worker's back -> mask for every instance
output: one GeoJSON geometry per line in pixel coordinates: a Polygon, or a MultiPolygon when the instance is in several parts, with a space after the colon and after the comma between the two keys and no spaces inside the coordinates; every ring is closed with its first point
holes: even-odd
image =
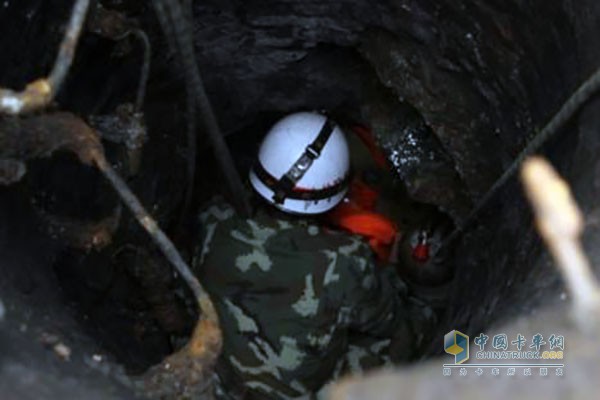
{"type": "MultiPolygon", "coordinates": [[[[349,364],[365,363],[371,366],[384,363],[392,335],[412,335],[404,318],[409,318],[402,303],[401,284],[392,274],[384,277],[374,269],[371,250],[360,238],[342,233],[327,232],[302,220],[282,220],[260,212],[254,219],[240,219],[228,205],[215,203],[202,213],[201,222],[203,233],[196,256],[196,271],[212,297],[220,317],[224,339],[223,350],[217,370],[223,385],[229,391],[242,389],[250,398],[278,398],[297,397],[317,390],[339,370],[344,367],[342,362],[349,349],[349,337],[354,333],[361,333],[361,348],[354,352],[356,359],[348,360],[349,364]]],[[[345,365],[356,369],[359,365],[345,365]]]]}

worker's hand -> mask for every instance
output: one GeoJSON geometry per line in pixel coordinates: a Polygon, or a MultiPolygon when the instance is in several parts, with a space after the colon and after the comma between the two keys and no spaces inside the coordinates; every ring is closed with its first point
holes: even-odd
{"type": "Polygon", "coordinates": [[[411,233],[405,234],[403,239],[397,248],[391,253],[396,253],[397,261],[397,269],[400,276],[408,281],[422,285],[429,286],[435,286],[450,280],[452,276],[453,270],[447,260],[434,257],[434,251],[437,250],[435,233],[430,236],[428,241],[421,243],[422,235],[418,235],[422,230],[416,230],[411,233]],[[417,248],[418,244],[431,246],[426,252],[417,248]]]}

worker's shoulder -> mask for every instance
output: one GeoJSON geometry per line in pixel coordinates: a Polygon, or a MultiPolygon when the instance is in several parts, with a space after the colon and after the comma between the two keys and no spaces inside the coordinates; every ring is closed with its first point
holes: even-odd
{"type": "Polygon", "coordinates": [[[236,213],[232,206],[220,198],[216,198],[201,209],[199,221],[203,228],[210,231],[208,237],[211,241],[235,243],[245,246],[256,247],[257,251],[270,253],[274,251],[284,253],[320,252],[330,257],[334,254],[338,257],[357,257],[367,259],[372,258],[372,252],[367,244],[361,237],[345,232],[332,230],[320,225],[317,220],[299,217],[283,217],[260,209],[250,218],[243,218],[236,213]]]}

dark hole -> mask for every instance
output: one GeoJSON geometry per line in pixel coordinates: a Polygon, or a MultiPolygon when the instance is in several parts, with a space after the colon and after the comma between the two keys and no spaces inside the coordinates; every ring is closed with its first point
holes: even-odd
{"type": "MultiPolygon", "coordinates": [[[[432,223],[449,233],[599,61],[597,18],[600,9],[595,0],[582,0],[575,9],[566,1],[549,5],[517,1],[470,1],[458,7],[453,1],[414,2],[346,0],[338,4],[272,0],[265,2],[194,2],[196,53],[210,97],[237,167],[245,178],[263,136],[278,118],[299,110],[326,110],[343,125],[366,124],[374,130],[391,166],[387,178],[365,169],[364,179],[376,184],[388,178],[388,199],[404,211],[396,215],[399,226],[412,227],[432,223]]],[[[59,398],[65,388],[42,382],[41,374],[49,370],[61,377],[75,376],[83,382],[70,394],[96,390],[97,377],[85,372],[92,354],[100,354],[132,373],[142,372],[178,347],[173,338],[189,335],[194,316],[185,287],[177,280],[169,282],[186,320],[162,326],[147,301],[147,290],[135,280],[136,264],[144,261],[136,249],[143,249],[169,272],[169,267],[99,174],[68,155],[56,154],[52,157],[29,162],[26,180],[0,190],[0,300],[8,310],[0,326],[0,351],[12,365],[31,368],[35,384],[50,386],[59,398]],[[73,238],[60,229],[66,225],[78,233],[101,221],[115,225],[110,242],[100,249],[86,248],[73,249],[73,238]],[[38,339],[44,332],[58,335],[72,347],[72,364],[60,366],[49,359],[38,339]]],[[[449,252],[441,270],[426,273],[405,271],[412,280],[451,280],[438,307],[444,314],[425,357],[440,354],[439,338],[450,329],[460,329],[470,334],[559,300],[562,284],[542,248],[516,178],[502,189],[449,252]]],[[[152,70],[144,111],[149,134],[139,171],[125,179],[189,260],[193,254],[196,214],[201,203],[225,189],[218,167],[202,129],[198,129],[197,164],[192,206],[180,222],[181,207],[187,187],[185,93],[180,64],[168,49],[150,5],[137,1],[104,1],[105,6],[121,10],[149,33],[153,47],[152,70]]],[[[115,52],[115,42],[85,33],[71,74],[57,101],[58,108],[72,111],[83,117],[112,113],[117,105],[134,99],[142,54],[138,43],[128,43],[130,51],[115,52]]],[[[40,0],[21,0],[0,4],[0,24],[6,32],[0,42],[0,83],[15,90],[46,73],[52,64],[71,3],[64,0],[59,7],[40,0]]],[[[585,210],[594,209],[597,138],[598,117],[585,114],[580,125],[574,122],[541,149],[572,183],[585,210]]],[[[108,156],[124,175],[124,146],[105,140],[108,156]]],[[[12,375],[0,373],[0,382],[12,375]]]]}

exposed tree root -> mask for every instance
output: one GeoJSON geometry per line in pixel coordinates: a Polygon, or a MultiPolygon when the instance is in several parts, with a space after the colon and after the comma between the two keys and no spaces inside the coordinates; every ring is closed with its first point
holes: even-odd
{"type": "Polygon", "coordinates": [[[600,287],[596,280],[579,239],[584,225],[582,214],[572,196],[568,185],[560,177],[548,162],[541,158],[537,157],[528,160],[524,163],[521,173],[527,196],[535,211],[537,227],[546,244],[557,263],[573,301],[574,316],[581,329],[588,332],[597,332],[600,327],[600,287]]]}
{"type": "Polygon", "coordinates": [[[114,170],[105,157],[98,135],[80,119],[69,113],[61,112],[21,119],[11,118],[0,120],[0,159],[6,158],[23,160],[51,155],[55,151],[68,150],[76,154],[83,163],[97,167],[112,185],[126,205],[190,288],[200,309],[200,318],[192,336],[186,346],[176,353],[168,357],[159,365],[150,369],[145,375],[148,394],[155,396],[162,396],[168,393],[173,396],[186,395],[205,389],[209,385],[213,367],[222,345],[222,338],[217,314],[210,298],[170,240],[160,228],[126,184],[114,170]]]}
{"type": "Polygon", "coordinates": [[[76,48],[83,25],[85,21],[90,2],[90,0],[77,0],[73,8],[70,21],[64,37],[59,49],[59,53],[53,68],[48,78],[39,79],[27,85],[24,91],[20,92],[15,92],[9,89],[4,89],[0,88],[0,114],[18,115],[43,109],[52,101],[62,85],[67,75],[73,60],[76,48]]]}
{"type": "MultiPolygon", "coordinates": [[[[196,61],[192,37],[191,19],[189,12],[191,8],[190,4],[181,5],[178,0],[152,0],[153,5],[162,28],[169,43],[178,56],[186,78],[186,89],[188,93],[188,118],[192,117],[197,107],[208,138],[214,150],[216,159],[223,174],[234,204],[241,215],[250,215],[250,208],[240,176],[235,168],[233,160],[219,126],[207,93],[196,61]]],[[[193,184],[196,158],[196,140],[195,123],[189,122],[188,127],[188,173],[190,177],[190,186],[193,184]]],[[[192,192],[188,191],[184,203],[185,208],[190,201],[192,192]]]]}

